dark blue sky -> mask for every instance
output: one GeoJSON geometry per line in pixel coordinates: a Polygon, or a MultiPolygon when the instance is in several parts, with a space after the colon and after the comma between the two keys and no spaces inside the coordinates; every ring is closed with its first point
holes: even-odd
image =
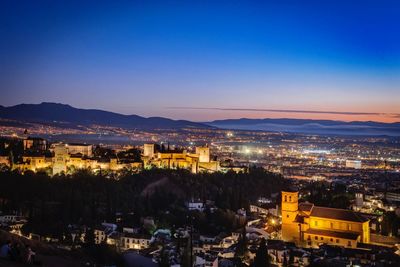
{"type": "Polygon", "coordinates": [[[61,102],[84,108],[99,108],[129,114],[204,120],[217,118],[258,117],[292,117],[333,118],[363,120],[367,119],[391,121],[400,113],[400,1],[275,1],[271,3],[264,1],[164,1],[157,2],[105,1],[4,1],[0,2],[0,67],[1,105],[12,105],[20,103],[61,102]],[[369,114],[358,115],[319,113],[273,112],[264,109],[384,113],[373,117],[369,114]],[[186,109],[189,108],[216,108],[220,109],[186,109]]]}

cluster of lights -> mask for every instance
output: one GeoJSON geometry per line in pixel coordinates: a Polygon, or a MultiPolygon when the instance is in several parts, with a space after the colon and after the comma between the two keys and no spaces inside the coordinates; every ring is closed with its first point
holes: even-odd
{"type": "Polygon", "coordinates": [[[252,151],[251,149],[247,148],[245,148],[244,151],[245,154],[252,154],[250,153],[254,152],[258,154],[262,154],[264,152],[260,149],[252,151]]]}

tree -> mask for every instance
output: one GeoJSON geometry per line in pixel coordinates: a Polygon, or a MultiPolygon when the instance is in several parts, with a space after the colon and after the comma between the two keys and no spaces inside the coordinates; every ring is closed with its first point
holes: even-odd
{"type": "Polygon", "coordinates": [[[169,267],[170,265],[169,261],[168,252],[166,251],[164,246],[163,246],[160,252],[159,266],[160,267],[169,267]]]}
{"type": "Polygon", "coordinates": [[[94,228],[92,227],[88,228],[87,229],[85,235],[85,243],[90,246],[95,244],[95,239],[94,228]]]}
{"type": "Polygon", "coordinates": [[[283,267],[287,267],[288,265],[287,253],[285,252],[284,251],[283,257],[283,261],[282,265],[283,267]]]}
{"type": "Polygon", "coordinates": [[[292,250],[290,250],[289,253],[289,265],[292,265],[294,262],[294,254],[292,250]]]}
{"type": "Polygon", "coordinates": [[[381,224],[381,231],[383,235],[396,236],[397,236],[398,230],[400,227],[400,218],[396,216],[395,212],[386,212],[383,216],[383,220],[381,224]]]}
{"type": "Polygon", "coordinates": [[[267,249],[266,244],[266,242],[264,238],[262,238],[258,249],[257,250],[255,258],[253,263],[253,267],[269,267],[270,265],[270,260],[267,249]]]}
{"type": "Polygon", "coordinates": [[[244,258],[245,257],[248,250],[247,247],[247,243],[246,231],[246,227],[244,226],[241,234],[236,247],[235,254],[236,257],[244,258]]]}
{"type": "Polygon", "coordinates": [[[190,245],[190,238],[188,238],[187,241],[186,246],[183,251],[182,260],[182,266],[185,267],[189,267],[193,266],[193,263],[191,262],[192,258],[191,252],[192,253],[190,245]]]}
{"type": "Polygon", "coordinates": [[[331,206],[335,208],[347,209],[350,205],[350,201],[349,197],[345,194],[337,194],[339,195],[334,195],[332,198],[331,206]]]}

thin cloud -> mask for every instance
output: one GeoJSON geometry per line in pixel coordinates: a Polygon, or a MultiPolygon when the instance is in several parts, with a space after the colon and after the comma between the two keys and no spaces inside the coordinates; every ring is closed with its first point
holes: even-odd
{"type": "Polygon", "coordinates": [[[348,115],[363,116],[367,115],[372,116],[370,115],[377,116],[384,116],[399,117],[400,119],[400,114],[396,113],[387,113],[367,112],[335,111],[331,111],[309,110],[302,110],[280,109],[265,109],[243,108],[229,108],[207,107],[167,107],[167,109],[171,109],[192,110],[205,110],[228,111],[240,111],[261,112],[265,112],[286,113],[290,113],[313,114],[321,114],[344,115],[348,115]]]}

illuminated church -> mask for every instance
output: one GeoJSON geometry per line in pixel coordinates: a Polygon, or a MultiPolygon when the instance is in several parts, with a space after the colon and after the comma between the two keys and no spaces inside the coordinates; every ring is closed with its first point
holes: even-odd
{"type": "Polygon", "coordinates": [[[282,192],[282,240],[289,242],[294,242],[300,246],[309,247],[316,247],[321,244],[325,244],[353,248],[357,247],[358,243],[370,243],[369,220],[350,210],[322,207],[316,206],[311,203],[298,203],[298,192],[282,192]]]}

